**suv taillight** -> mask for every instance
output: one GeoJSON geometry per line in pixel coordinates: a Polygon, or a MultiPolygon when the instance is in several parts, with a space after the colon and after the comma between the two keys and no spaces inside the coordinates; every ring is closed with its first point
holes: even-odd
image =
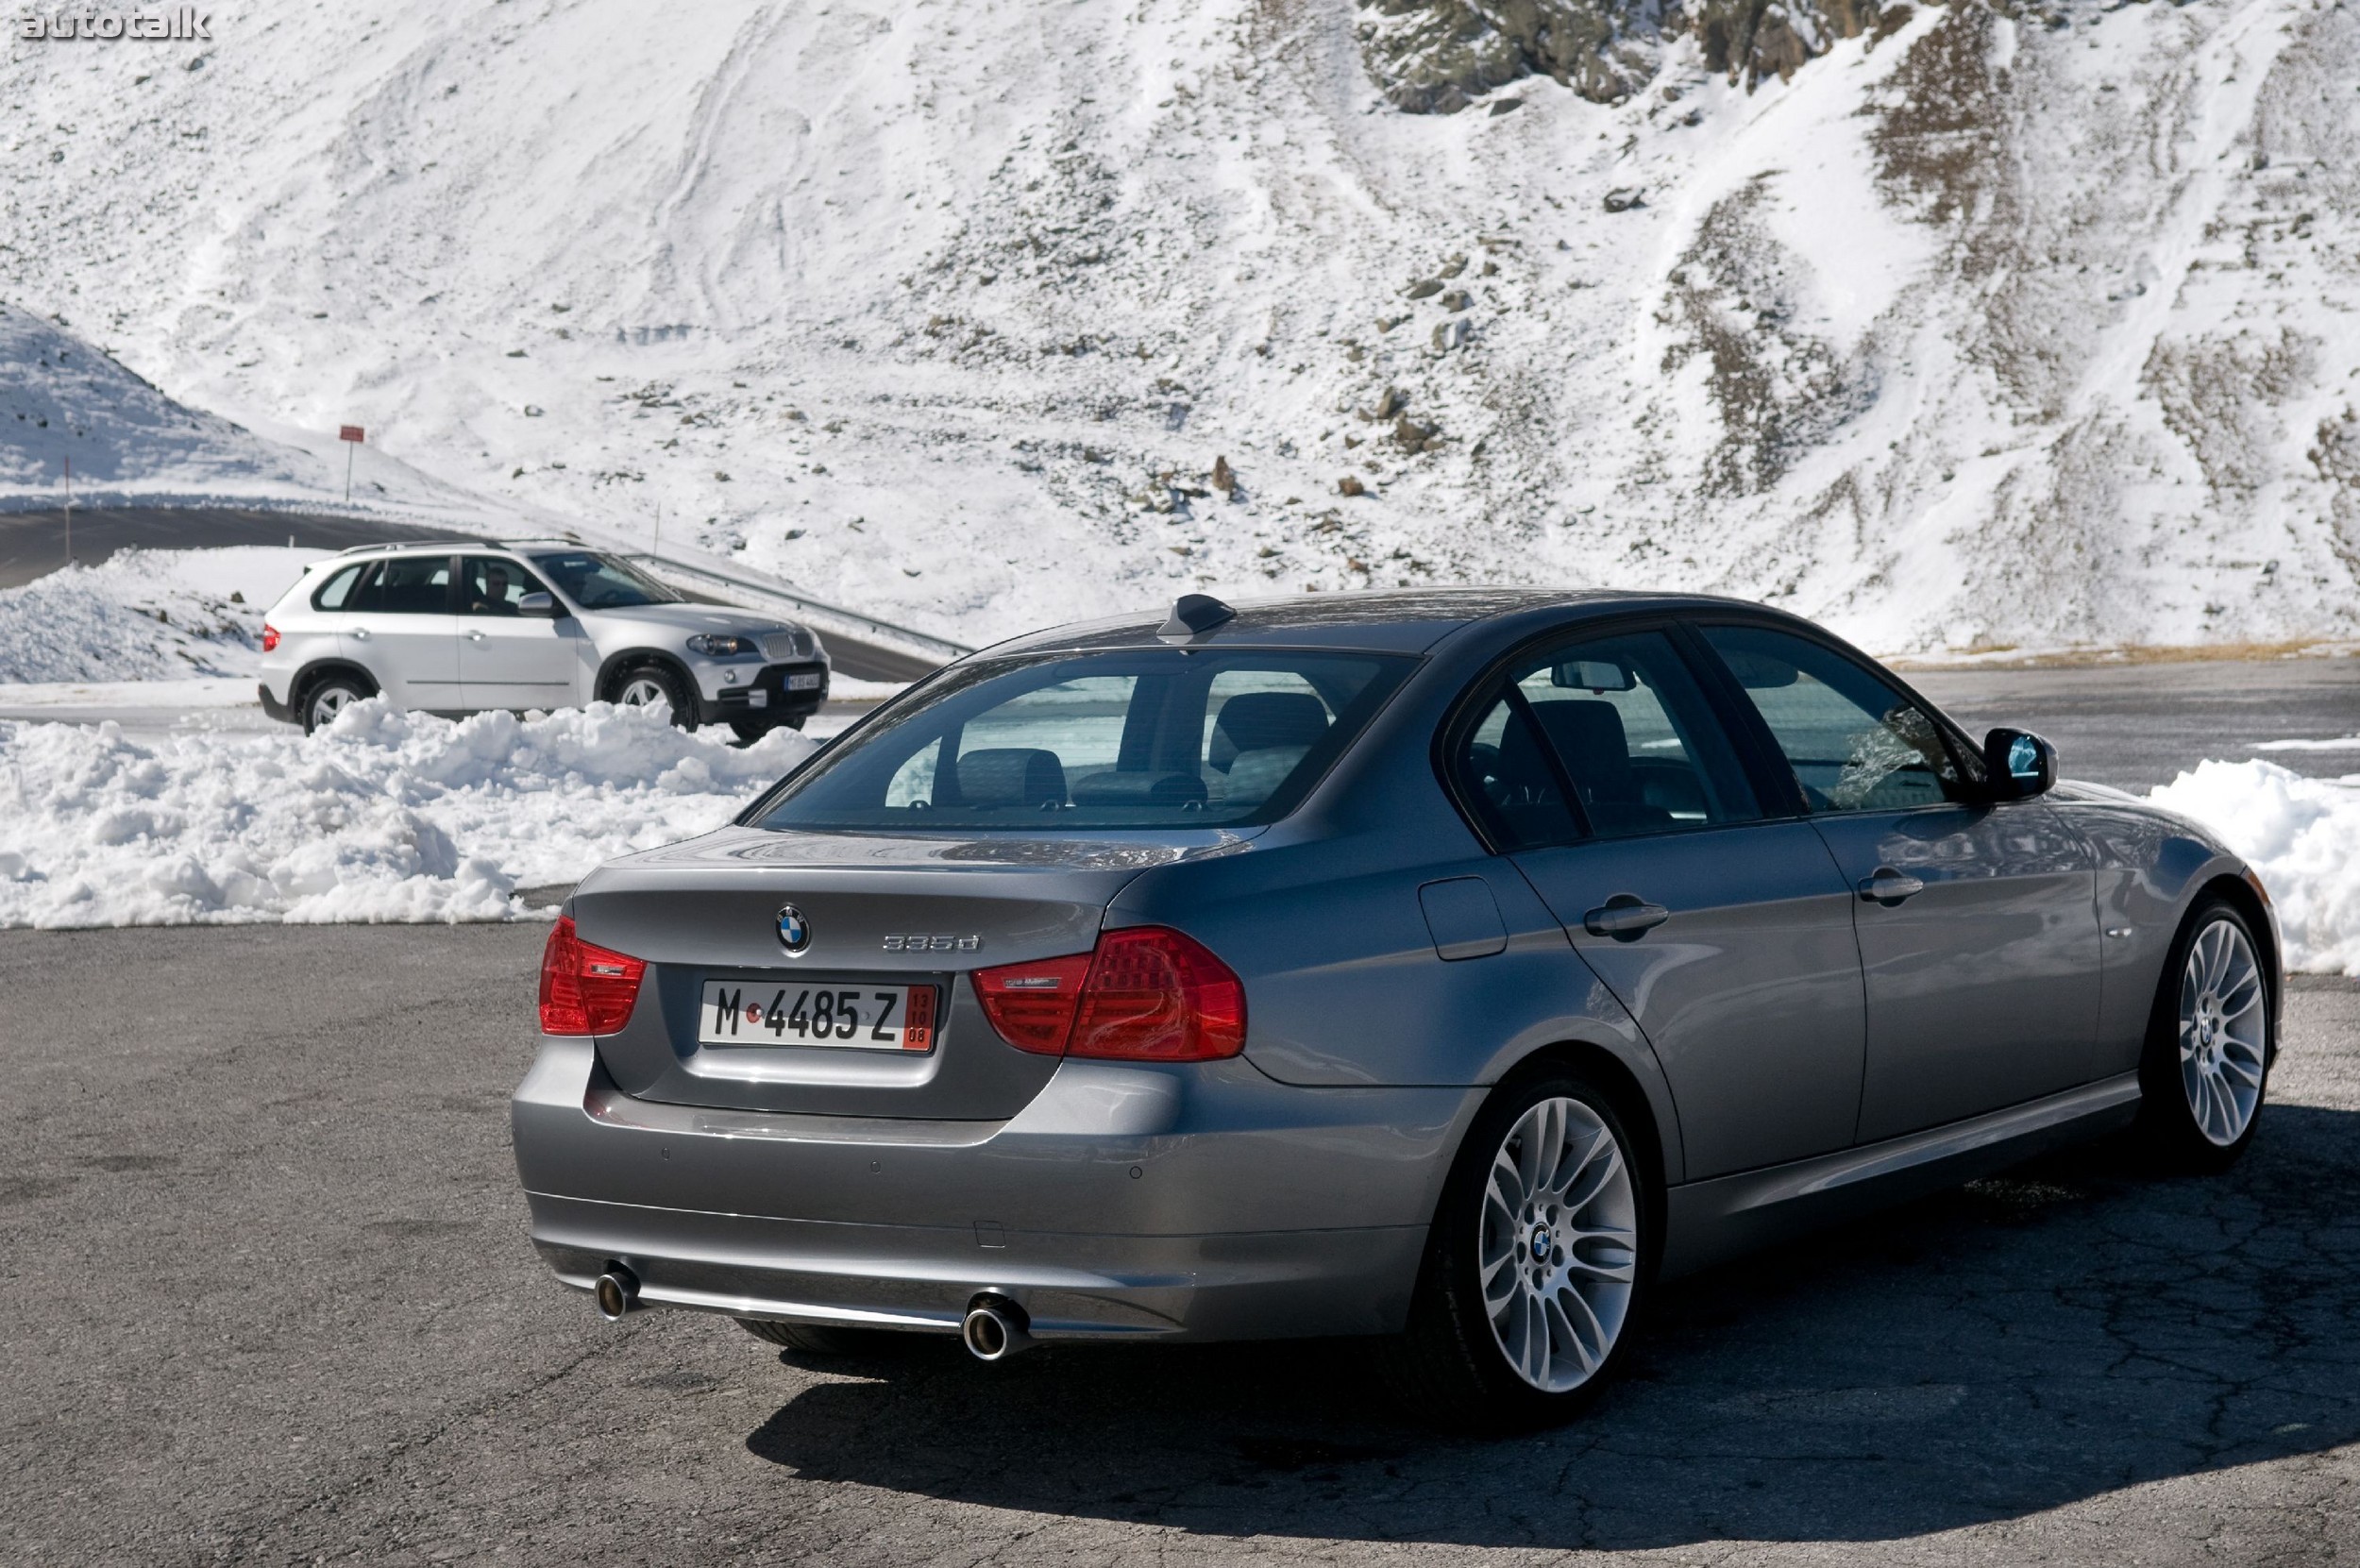
{"type": "Polygon", "coordinates": [[[979,970],[971,977],[987,1019],[1006,1043],[1029,1052],[1104,1059],[1190,1061],[1232,1057],[1242,1050],[1247,1014],[1242,982],[1223,962],[1195,939],[1170,928],[1146,925],[1102,933],[1094,952],[979,970]]]}
{"type": "Polygon", "coordinates": [[[540,1020],[543,1033],[558,1036],[611,1035],[620,1030],[632,1015],[646,967],[645,962],[581,940],[571,917],[561,916],[545,945],[539,989],[540,1020]]]}
{"type": "Polygon", "coordinates": [[[281,634],[277,629],[266,622],[262,629],[261,649],[266,653],[275,651],[279,642],[281,634]]]}

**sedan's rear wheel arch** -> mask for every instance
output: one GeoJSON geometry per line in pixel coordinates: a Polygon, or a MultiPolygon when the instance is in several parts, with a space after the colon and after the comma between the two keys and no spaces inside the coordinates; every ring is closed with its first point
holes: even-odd
{"type": "Polygon", "coordinates": [[[1568,1070],[1592,1081],[1612,1099],[1613,1108],[1633,1138],[1641,1144],[1639,1168],[1650,1189],[1650,1199],[1660,1206],[1664,1191],[1674,1178],[1655,1105],[1636,1074],[1614,1052],[1594,1043],[1576,1039],[1559,1042],[1532,1052],[1501,1077],[1492,1092],[1496,1095],[1531,1079],[1568,1070]]]}

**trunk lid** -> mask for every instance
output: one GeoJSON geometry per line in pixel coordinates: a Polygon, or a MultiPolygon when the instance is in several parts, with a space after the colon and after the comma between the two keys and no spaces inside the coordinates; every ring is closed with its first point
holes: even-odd
{"type": "Polygon", "coordinates": [[[997,1121],[1015,1116],[1045,1085],[1058,1060],[1008,1047],[983,1016],[968,975],[976,969],[1089,951],[1113,896],[1145,868],[1243,847],[1244,835],[1211,831],[1117,840],[996,835],[957,838],[788,833],[734,827],[604,865],[575,889],[568,905],[582,939],[648,962],[635,1010],[622,1030],[597,1042],[600,1061],[618,1088],[637,1098],[716,1108],[865,1117],[997,1121]],[[925,1051],[800,1044],[790,1037],[739,1046],[699,1044],[709,982],[763,1001],[821,989],[935,988],[934,1041],[925,1051]],[[790,904],[801,915],[808,945],[790,955],[780,935],[781,909],[790,904]]]}

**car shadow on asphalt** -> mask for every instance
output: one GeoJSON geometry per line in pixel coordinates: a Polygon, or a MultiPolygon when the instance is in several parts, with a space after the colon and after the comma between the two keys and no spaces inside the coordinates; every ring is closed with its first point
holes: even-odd
{"type": "Polygon", "coordinates": [[[1507,1440],[1441,1435],[1403,1419],[1375,1388],[1364,1347],[1346,1342],[1150,1348],[1048,1347],[989,1368],[932,1339],[878,1357],[786,1358],[821,1375],[748,1437],[750,1453],[801,1474],[953,1502],[1183,1528],[1202,1534],[1628,1549],[1722,1541],[1886,1541],[2017,1517],[2146,1482],[2335,1447],[2360,1434],[2360,1114],[2277,1104],[2247,1158],[2224,1179],[2142,1175],[2119,1142],[2071,1153],[1663,1289],[1624,1379],[1570,1426],[1507,1440]]]}

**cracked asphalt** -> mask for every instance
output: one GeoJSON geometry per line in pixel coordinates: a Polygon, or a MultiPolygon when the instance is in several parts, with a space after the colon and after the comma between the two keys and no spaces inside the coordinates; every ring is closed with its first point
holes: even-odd
{"type": "Polygon", "coordinates": [[[1402,1423],[1370,1393],[1351,1345],[1042,1351],[994,1370],[937,1343],[849,1363],[783,1357],[717,1318],[654,1312],[611,1326],[550,1281],[530,1250],[507,1147],[504,1099],[527,1064],[537,928],[183,929],[0,936],[0,1054],[11,1109],[0,1153],[0,1283],[10,1310],[0,1371],[0,1558],[25,1562],[761,1560],[844,1563],[1562,1561],[1593,1554],[1651,1563],[2336,1562],[2360,1554],[2360,985],[2312,981],[2290,994],[2284,1052],[2255,1148],[2226,1179],[2155,1179],[2112,1146],[2075,1153],[1666,1290],[1627,1379],[1573,1427],[1509,1442],[1436,1436],[1402,1423]]]}

